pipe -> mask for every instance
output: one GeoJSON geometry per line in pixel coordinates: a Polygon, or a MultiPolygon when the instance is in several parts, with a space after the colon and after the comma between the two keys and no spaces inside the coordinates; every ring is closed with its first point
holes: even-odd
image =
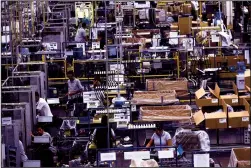
{"type": "MultiPolygon", "coordinates": [[[[108,105],[109,99],[107,94],[106,102],[107,101],[106,107],[108,115],[107,120],[107,133],[108,131],[107,138],[107,144],[109,150],[110,147],[110,136],[109,132],[110,134],[109,119],[109,107],[108,105]]],[[[108,93],[109,89],[108,91],[108,83],[109,85],[108,80],[108,54],[109,53],[105,52],[106,60],[106,92],[108,93]]],[[[105,5],[105,43],[107,46],[107,18],[106,5],[106,1],[103,1],[105,5]]],[[[116,0],[115,1],[116,3],[116,0]]]]}

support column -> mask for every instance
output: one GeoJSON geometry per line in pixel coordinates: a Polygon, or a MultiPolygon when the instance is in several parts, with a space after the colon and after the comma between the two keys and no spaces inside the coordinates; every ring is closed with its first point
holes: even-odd
{"type": "Polygon", "coordinates": [[[231,1],[226,1],[225,3],[224,1],[223,11],[226,17],[227,21],[227,25],[225,26],[233,25],[233,16],[234,18],[233,9],[233,2],[231,1]]]}

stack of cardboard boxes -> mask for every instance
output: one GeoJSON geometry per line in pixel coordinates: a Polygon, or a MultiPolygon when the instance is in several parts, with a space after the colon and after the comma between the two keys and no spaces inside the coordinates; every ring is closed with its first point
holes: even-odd
{"type": "Polygon", "coordinates": [[[209,90],[211,97],[205,97],[207,93],[203,88],[199,89],[195,94],[196,102],[197,106],[200,107],[201,110],[195,113],[193,116],[195,124],[198,125],[204,121],[205,121],[205,125],[206,129],[214,129],[229,128],[233,128],[248,127],[249,123],[250,110],[250,106],[247,100],[250,100],[250,95],[249,95],[241,97],[240,98],[238,90],[235,84],[233,82],[233,86],[234,94],[228,95],[221,95],[221,91],[218,85],[216,83],[215,88],[213,91],[210,87],[209,90]],[[203,108],[201,107],[214,107],[212,106],[217,107],[223,109],[223,112],[208,113],[207,112],[202,110],[203,108]],[[240,107],[244,110],[237,112],[229,112],[227,106],[229,105],[233,107],[233,108],[238,107],[240,107]]]}

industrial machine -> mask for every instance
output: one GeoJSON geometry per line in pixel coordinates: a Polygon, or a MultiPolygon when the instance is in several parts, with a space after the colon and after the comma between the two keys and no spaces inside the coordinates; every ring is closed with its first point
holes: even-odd
{"type": "Polygon", "coordinates": [[[32,119],[30,107],[29,103],[2,103],[2,113],[1,111],[2,118],[7,118],[11,119],[12,122],[17,124],[20,126],[18,127],[21,137],[21,139],[25,148],[31,144],[31,139],[30,132],[31,132],[33,127],[32,123],[32,119]]]}
{"type": "Polygon", "coordinates": [[[3,157],[2,155],[3,163],[4,165],[1,166],[5,167],[21,167],[21,159],[19,147],[19,125],[14,123],[11,123],[11,120],[6,120],[5,122],[2,118],[2,124],[1,128],[2,132],[2,147],[4,148],[2,152],[3,157]]]}

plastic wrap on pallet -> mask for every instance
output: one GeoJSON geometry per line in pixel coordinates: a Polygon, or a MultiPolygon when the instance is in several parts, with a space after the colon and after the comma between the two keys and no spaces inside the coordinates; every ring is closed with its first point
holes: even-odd
{"type": "Polygon", "coordinates": [[[131,160],[130,168],[131,167],[159,167],[158,163],[153,159],[149,159],[151,160],[131,160]]]}
{"type": "Polygon", "coordinates": [[[76,122],[77,124],[76,120],[63,120],[63,122],[60,128],[60,129],[64,130],[69,129],[75,129],[76,127],[76,122]]]}
{"type": "Polygon", "coordinates": [[[168,79],[147,79],[146,82],[146,87],[148,91],[152,91],[169,90],[174,90],[187,91],[188,89],[188,83],[187,79],[183,78],[179,78],[181,79],[172,80],[168,79]]]}
{"type": "Polygon", "coordinates": [[[171,105],[169,106],[142,106],[140,109],[140,119],[146,121],[178,121],[187,120],[191,121],[192,113],[191,107],[187,105],[171,105]]]}
{"type": "Polygon", "coordinates": [[[210,140],[208,134],[204,131],[192,131],[187,129],[179,128],[176,131],[175,135],[173,139],[173,145],[178,146],[180,144],[185,151],[195,150],[210,151],[210,140]]]}
{"type": "Polygon", "coordinates": [[[135,92],[132,101],[133,104],[150,104],[170,104],[179,102],[178,98],[177,100],[176,97],[176,92],[173,90],[168,90],[166,91],[143,91],[135,92]]]}
{"type": "Polygon", "coordinates": [[[75,130],[75,134],[77,134],[76,130],[76,126],[77,122],[76,120],[63,120],[63,122],[60,128],[62,130],[73,130],[74,129],[75,130]]]}

